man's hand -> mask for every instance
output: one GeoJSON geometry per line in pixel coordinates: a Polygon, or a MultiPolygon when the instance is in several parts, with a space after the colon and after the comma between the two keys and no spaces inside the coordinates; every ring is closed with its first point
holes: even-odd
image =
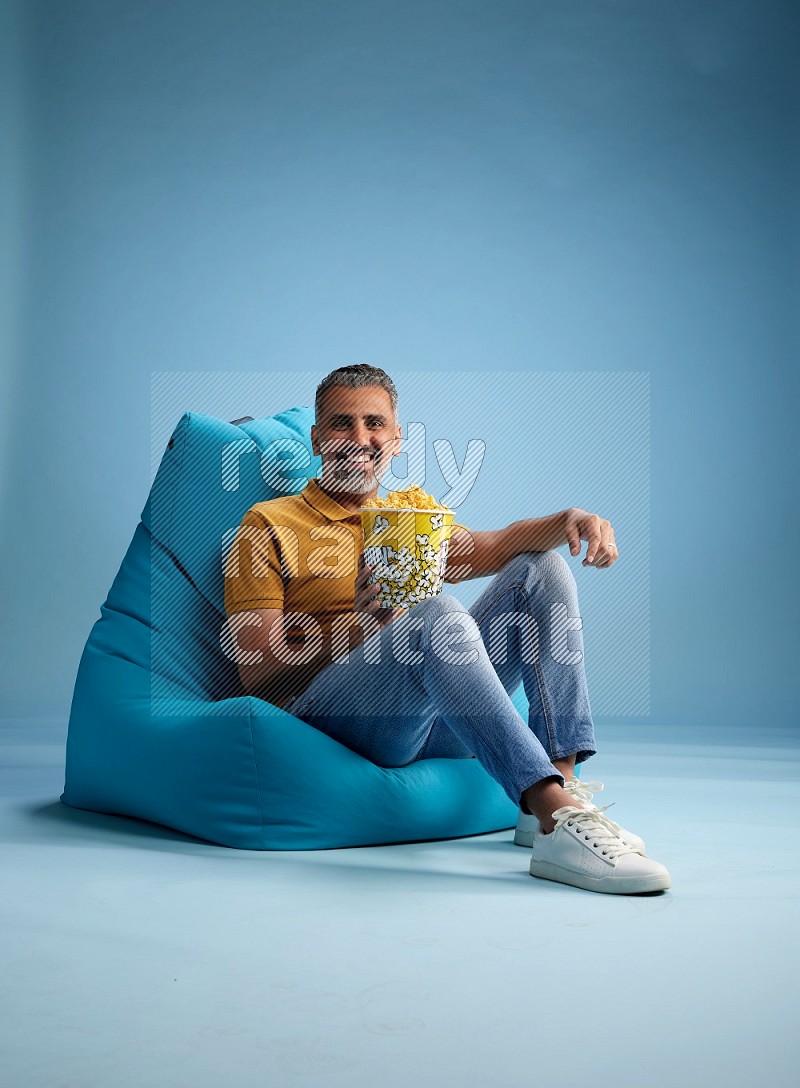
{"type": "Polygon", "coordinates": [[[601,569],[609,567],[618,559],[619,553],[614,540],[614,531],[609,521],[579,508],[572,508],[567,512],[566,533],[571,555],[580,555],[581,540],[588,540],[588,548],[582,565],[595,567],[601,569]]]}
{"type": "Polygon", "coordinates": [[[374,568],[365,562],[363,551],[359,554],[358,571],[355,583],[354,613],[364,612],[374,616],[381,628],[399,616],[405,609],[396,607],[390,609],[381,607],[376,599],[381,587],[380,582],[369,584],[368,579],[374,568]]]}

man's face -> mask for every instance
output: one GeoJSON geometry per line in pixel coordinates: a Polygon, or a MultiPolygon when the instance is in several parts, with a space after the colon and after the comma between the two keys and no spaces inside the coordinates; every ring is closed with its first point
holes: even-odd
{"type": "Polygon", "coordinates": [[[394,455],[400,453],[402,432],[393,411],[389,393],[379,385],[353,389],[343,386],[332,386],[326,393],[321,407],[319,425],[310,427],[313,453],[322,457],[321,483],[331,490],[357,495],[375,492],[394,455]]]}

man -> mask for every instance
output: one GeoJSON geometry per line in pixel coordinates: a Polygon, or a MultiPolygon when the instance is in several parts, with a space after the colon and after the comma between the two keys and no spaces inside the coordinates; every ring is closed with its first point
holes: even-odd
{"type": "Polygon", "coordinates": [[[477,758],[520,808],[515,843],[531,847],[530,874],[591,890],[623,894],[661,890],[671,886],[667,868],[646,856],[643,841],[615,823],[591,802],[591,788],[574,777],[574,766],[597,752],[586,687],[576,585],[567,561],[554,550],[565,543],[574,557],[588,541],[583,565],[607,570],[618,558],[612,526],[603,518],[577,508],[476,533],[454,524],[444,581],[494,576],[469,611],[453,596],[441,593],[405,609],[380,608],[363,553],[360,508],[378,494],[378,484],[402,443],[395,386],[385,371],[361,363],[332,371],[317,388],[311,439],[314,454],[323,458],[320,478],[310,480],[300,494],[257,503],[245,515],[226,562],[225,604],[242,682],[248,692],[273,702],[381,766],[402,766],[423,757],[477,758]],[[529,721],[526,725],[509,697],[522,681],[529,703],[529,721]],[[573,647],[567,647],[567,631],[573,631],[573,647]]]}

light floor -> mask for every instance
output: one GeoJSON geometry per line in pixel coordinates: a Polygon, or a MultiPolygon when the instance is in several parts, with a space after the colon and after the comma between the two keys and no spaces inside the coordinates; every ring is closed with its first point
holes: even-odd
{"type": "Polygon", "coordinates": [[[788,727],[725,735],[647,725],[598,729],[601,751],[582,767],[582,779],[606,782],[597,804],[616,801],[608,815],[646,839],[649,852],[672,872],[669,892],[637,897],[602,895],[534,879],[527,872],[528,850],[513,846],[511,831],[451,841],[312,852],[245,852],[213,846],[137,821],[78,812],[61,804],[65,723],[35,720],[0,724],[3,990],[0,1030],[3,1083],[10,1088],[406,1088],[410,1086],[684,1088],[776,1088],[797,1083],[800,851],[798,844],[800,744],[788,727]]]}

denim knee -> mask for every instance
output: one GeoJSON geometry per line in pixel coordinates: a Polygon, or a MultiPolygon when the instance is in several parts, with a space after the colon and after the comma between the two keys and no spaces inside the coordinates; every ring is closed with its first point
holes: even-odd
{"type": "Polygon", "coordinates": [[[501,574],[525,582],[531,574],[546,585],[557,586],[567,584],[571,589],[577,585],[571,568],[565,557],[554,549],[542,552],[522,552],[508,560],[502,569],[501,574]]]}

